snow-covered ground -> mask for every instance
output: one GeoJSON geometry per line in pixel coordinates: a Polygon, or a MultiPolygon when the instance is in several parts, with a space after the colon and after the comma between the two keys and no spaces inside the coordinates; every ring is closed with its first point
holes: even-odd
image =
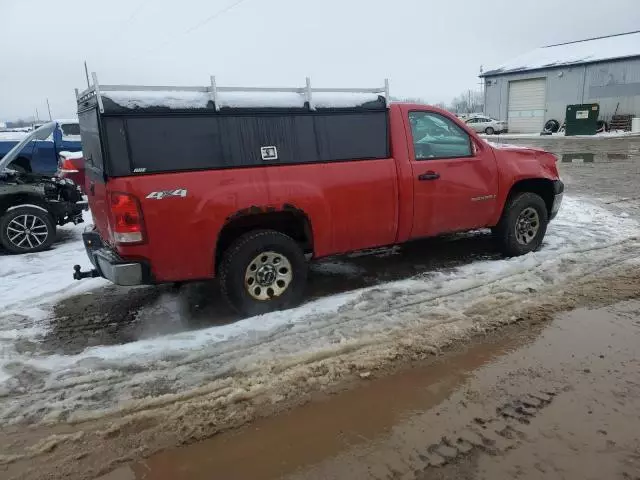
{"type": "MultiPolygon", "coordinates": [[[[298,308],[245,319],[232,324],[155,337],[120,345],[91,347],[75,355],[42,355],[20,347],[23,342],[38,343],[51,324],[47,313],[53,301],[92,288],[96,301],[100,301],[100,287],[105,283],[98,279],[72,284],[70,266],[74,263],[85,263],[82,243],[70,240],[43,254],[0,258],[0,302],[7,306],[0,315],[0,424],[81,419],[119,410],[132,410],[174,401],[196,391],[200,393],[226,388],[237,378],[257,378],[252,388],[261,388],[266,379],[283,378],[285,369],[321,358],[337,358],[343,354],[374,347],[380,349],[391,341],[410,341],[406,333],[416,329],[433,332],[433,336],[458,335],[461,331],[482,328],[506,301],[525,302],[530,292],[561,289],[564,283],[637,256],[640,251],[640,225],[625,214],[615,214],[587,200],[567,197],[558,217],[550,226],[542,251],[517,258],[475,262],[458,268],[428,272],[412,278],[327,297],[307,303],[298,308]]],[[[140,311],[139,315],[181,315],[177,295],[167,294],[156,303],[140,311]]],[[[325,267],[332,270],[354,272],[346,259],[343,267],[338,260],[325,267]]],[[[69,235],[77,236],[81,229],[73,226],[69,235]]]]}
{"type": "MultiPolygon", "coordinates": [[[[85,269],[90,266],[81,238],[81,234],[86,224],[92,222],[91,214],[84,211],[83,216],[86,223],[75,226],[71,224],[58,228],[58,239],[51,250],[43,252],[23,255],[5,255],[0,252],[0,304],[2,308],[0,319],[0,367],[4,350],[3,339],[21,335],[21,330],[43,331],[48,316],[49,306],[58,300],[107,284],[104,279],[95,279],[79,282],[72,279],[73,265],[79,264],[85,269]]],[[[0,380],[3,375],[0,370],[0,380]]]]}

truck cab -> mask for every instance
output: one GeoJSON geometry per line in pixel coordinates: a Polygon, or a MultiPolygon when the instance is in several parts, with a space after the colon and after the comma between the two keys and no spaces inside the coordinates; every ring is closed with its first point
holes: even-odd
{"type": "Polygon", "coordinates": [[[95,85],[78,98],[81,137],[85,154],[88,196],[95,222],[84,234],[85,246],[95,269],[88,272],[74,271],[75,278],[100,275],[122,285],[200,280],[218,277],[225,297],[234,308],[249,315],[292,306],[301,300],[306,277],[307,260],[461,231],[491,227],[505,255],[523,255],[541,247],[548,223],[559,209],[563,191],[554,156],[542,150],[495,148],[450,113],[427,105],[387,102],[387,89],[272,89],[192,88],[165,90],[150,88],[95,85]]]}

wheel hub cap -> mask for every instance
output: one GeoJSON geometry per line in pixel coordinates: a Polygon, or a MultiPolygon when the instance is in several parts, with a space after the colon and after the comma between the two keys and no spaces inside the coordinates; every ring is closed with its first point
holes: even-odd
{"type": "Polygon", "coordinates": [[[521,212],[516,221],[515,230],[516,240],[523,245],[527,245],[533,241],[539,231],[540,225],[539,217],[537,212],[533,207],[528,207],[521,212]]]}
{"type": "Polygon", "coordinates": [[[49,234],[49,230],[45,222],[37,216],[26,214],[20,215],[12,219],[8,224],[6,230],[7,237],[12,244],[17,247],[26,250],[33,249],[39,247],[46,241],[49,234]]]}
{"type": "Polygon", "coordinates": [[[256,278],[259,285],[264,286],[268,286],[272,285],[275,281],[276,277],[276,268],[272,265],[264,265],[257,269],[256,278]]]}
{"type": "Polygon", "coordinates": [[[257,300],[266,301],[282,295],[288,288],[293,278],[292,270],[290,261],[283,255],[279,253],[270,251],[258,254],[248,265],[245,272],[245,287],[250,296],[257,300]]]}

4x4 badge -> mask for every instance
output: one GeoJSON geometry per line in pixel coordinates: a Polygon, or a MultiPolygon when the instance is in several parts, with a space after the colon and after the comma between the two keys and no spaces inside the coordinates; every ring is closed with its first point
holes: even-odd
{"type": "Polygon", "coordinates": [[[169,190],[152,192],[145,197],[151,199],[155,199],[160,200],[169,197],[187,197],[187,189],[177,189],[173,190],[169,190]]]}

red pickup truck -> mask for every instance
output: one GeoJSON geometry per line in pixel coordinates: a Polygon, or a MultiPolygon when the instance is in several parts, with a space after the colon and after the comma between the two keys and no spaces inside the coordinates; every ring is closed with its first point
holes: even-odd
{"type": "Polygon", "coordinates": [[[94,85],[78,97],[80,128],[86,167],[88,197],[95,224],[88,227],[82,238],[95,269],[84,273],[75,265],[75,279],[100,275],[119,285],[153,284],[219,278],[221,289],[232,306],[246,314],[258,314],[295,305],[303,298],[308,260],[449,233],[490,227],[506,256],[524,255],[541,247],[548,223],[559,209],[564,189],[552,154],[534,149],[493,147],[450,113],[424,104],[388,103],[382,95],[349,93],[340,101],[338,93],[316,90],[287,93],[290,103],[267,96],[261,104],[256,93],[232,96],[212,87],[178,95],[175,89],[168,92],[94,85]]]}

